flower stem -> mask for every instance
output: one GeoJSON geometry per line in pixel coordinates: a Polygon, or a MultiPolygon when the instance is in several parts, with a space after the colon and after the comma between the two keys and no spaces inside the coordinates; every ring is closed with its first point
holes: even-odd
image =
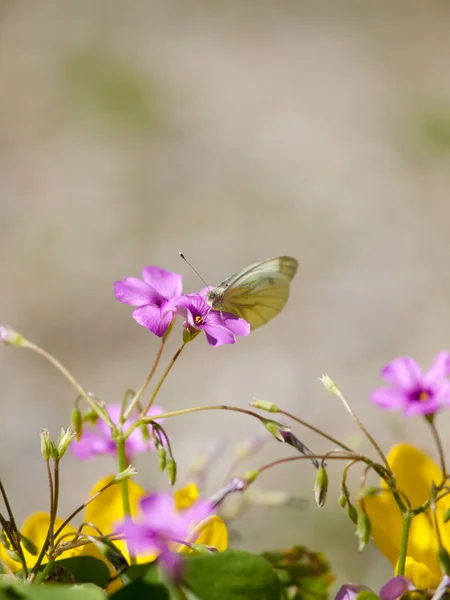
{"type": "Polygon", "coordinates": [[[171,361],[161,377],[151,397],[144,410],[142,411],[140,416],[142,417],[146,415],[153,404],[156,397],[158,393],[174,364],[186,345],[186,342],[184,342],[177,351],[173,357],[171,361]]]}
{"type": "Polygon", "coordinates": [[[398,561],[397,566],[397,576],[404,576],[407,553],[409,534],[411,523],[413,515],[409,512],[403,514],[403,519],[402,532],[400,546],[400,552],[398,561]]]}
{"type": "Polygon", "coordinates": [[[435,423],[434,419],[427,419],[428,423],[429,423],[434,440],[435,444],[436,444],[439,456],[441,469],[443,477],[443,480],[440,487],[445,484],[448,477],[446,465],[445,456],[441,440],[437,429],[435,423]]]}
{"type": "MultiPolygon", "coordinates": [[[[127,467],[126,446],[126,440],[124,435],[120,435],[116,440],[117,452],[118,460],[119,472],[125,471],[127,467]]],[[[122,499],[122,503],[124,516],[131,516],[131,508],[129,496],[128,481],[125,479],[120,482],[122,499]]],[[[130,563],[135,565],[136,561],[135,558],[130,551],[130,563]]]]}
{"type": "Polygon", "coordinates": [[[195,407],[173,411],[148,417],[144,417],[137,420],[125,433],[125,438],[129,437],[133,431],[143,423],[150,424],[154,421],[171,417],[180,416],[187,414],[203,411],[212,410],[228,410],[247,414],[256,418],[262,423],[266,420],[258,414],[246,409],[225,405],[207,405],[205,406],[195,407]]]}
{"type": "Polygon", "coordinates": [[[32,342],[27,341],[26,347],[29,349],[34,351],[52,364],[73,386],[77,391],[79,395],[85,399],[97,415],[105,421],[110,427],[114,427],[114,425],[106,411],[102,412],[92,398],[70,372],[67,368],[62,365],[54,356],[32,342]]]}
{"type": "MultiPolygon", "coordinates": [[[[142,396],[152,379],[155,373],[160,361],[166,341],[167,337],[165,336],[161,339],[161,343],[156,357],[152,367],[141,387],[134,396],[130,402],[123,415],[123,421],[126,421],[128,419],[134,408],[139,402],[142,396]]],[[[147,411],[143,411],[143,415],[147,411]]]]}
{"type": "Polygon", "coordinates": [[[336,388],[335,392],[334,392],[341,401],[346,409],[350,414],[354,421],[371,443],[379,455],[386,468],[387,472],[392,475],[392,472],[387,459],[377,442],[365,427],[351,408],[341,392],[336,388]]]}
{"type": "Polygon", "coordinates": [[[310,429],[318,434],[323,437],[327,439],[341,448],[349,452],[353,453],[353,450],[351,448],[340,442],[336,439],[317,428],[307,422],[306,422],[292,414],[284,410],[280,409],[277,412],[286,416],[292,419],[298,423],[310,429]]]}
{"type": "Polygon", "coordinates": [[[54,565],[54,561],[53,560],[49,560],[47,564],[44,567],[42,571],[38,573],[36,577],[35,582],[36,585],[42,583],[51,571],[54,565]]]}

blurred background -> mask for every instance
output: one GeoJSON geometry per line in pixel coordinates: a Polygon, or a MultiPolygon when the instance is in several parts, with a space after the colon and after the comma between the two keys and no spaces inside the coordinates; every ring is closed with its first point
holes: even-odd
{"type": "MultiPolygon", "coordinates": [[[[427,367],[439,350],[449,346],[450,328],[449,230],[450,138],[450,6],[444,2],[260,2],[173,0],[42,0],[38,4],[4,0],[0,3],[0,257],[1,270],[0,319],[59,357],[87,389],[108,402],[120,402],[125,388],[139,388],[158,349],[158,340],[132,320],[130,308],[114,300],[113,281],[139,274],[144,265],[157,265],[183,274],[185,291],[198,291],[203,285],[177,254],[181,249],[211,285],[252,262],[283,254],[296,256],[300,264],[287,307],[278,318],[233,346],[213,349],[200,336],[180,358],[157,400],[167,410],[212,403],[245,406],[256,396],[277,403],[337,437],[371,452],[338,400],[326,392],[316,378],[325,372],[337,381],[351,405],[385,449],[400,440],[413,440],[425,450],[434,451],[428,430],[420,421],[382,413],[367,400],[383,364],[401,354],[413,355],[427,367]]],[[[66,381],[37,355],[3,347],[0,357],[1,402],[0,463],[2,476],[20,520],[31,511],[47,509],[47,487],[38,434],[46,426],[55,436],[68,421],[75,394],[66,381]]],[[[340,465],[334,465],[328,504],[319,511],[313,501],[314,468],[308,463],[287,464],[261,477],[260,486],[311,500],[305,509],[256,507],[235,521],[236,544],[255,550],[302,544],[325,552],[340,583],[354,579],[375,586],[391,573],[391,567],[373,546],[359,556],[351,522],[337,504],[340,465]]],[[[174,419],[168,423],[181,476],[199,453],[212,451],[220,441],[236,443],[260,432],[255,421],[241,415],[213,412],[174,419]]],[[[97,477],[115,469],[112,458],[80,463],[69,455],[63,465],[61,515],[80,504],[97,477]]],[[[166,475],[159,474],[154,456],[137,459],[141,482],[150,488],[167,489],[166,475]]],[[[292,454],[291,450],[271,441],[237,472],[292,454]]],[[[233,459],[232,447],[224,447],[205,493],[218,489],[233,459]]],[[[296,428],[298,436],[316,451],[331,448],[307,430],[296,428]]],[[[163,369],[181,341],[179,323],[161,364],[163,369]]],[[[442,430],[450,423],[442,416],[442,430]]]]}

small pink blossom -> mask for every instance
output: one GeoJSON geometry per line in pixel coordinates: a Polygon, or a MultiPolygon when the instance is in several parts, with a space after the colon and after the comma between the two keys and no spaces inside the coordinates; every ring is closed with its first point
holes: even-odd
{"type": "Polygon", "coordinates": [[[178,312],[187,319],[183,324],[184,327],[194,333],[201,330],[205,332],[208,343],[213,346],[219,346],[225,344],[233,344],[236,340],[235,336],[247,336],[250,332],[250,326],[248,322],[230,313],[212,310],[201,295],[187,295],[180,298],[178,306],[178,312]]]}
{"type": "Polygon", "coordinates": [[[141,514],[135,518],[126,517],[117,527],[117,532],[122,533],[127,541],[130,551],[134,554],[158,554],[158,559],[174,576],[176,574],[180,558],[171,551],[170,547],[174,542],[178,543],[189,542],[189,537],[194,527],[213,513],[213,506],[210,501],[198,500],[191,506],[181,511],[176,509],[175,502],[173,495],[168,493],[158,493],[144,497],[140,502],[141,514]]]}
{"type": "Polygon", "coordinates": [[[153,332],[156,336],[161,337],[165,334],[171,323],[177,310],[177,303],[182,291],[182,275],[153,266],[147,266],[142,271],[143,280],[133,277],[129,277],[115,283],[114,288],[116,298],[123,303],[138,307],[132,313],[133,318],[142,326],[153,332]]]}
{"type": "MultiPolygon", "coordinates": [[[[95,456],[106,455],[116,455],[117,451],[116,445],[111,436],[111,432],[107,424],[100,418],[91,428],[84,427],[82,436],[79,441],[73,441],[70,446],[74,455],[81,460],[89,460],[95,456]]],[[[145,440],[140,427],[134,430],[126,441],[125,446],[126,454],[128,463],[130,464],[134,455],[154,450],[154,445],[151,438],[151,426],[148,426],[149,436],[149,440],[145,440]]],[[[107,407],[107,411],[114,424],[118,425],[121,411],[121,404],[112,404],[107,407]]],[[[137,417],[137,412],[126,420],[123,426],[125,431],[132,425],[137,417]]],[[[157,406],[153,406],[149,411],[147,416],[151,416],[162,414],[163,409],[157,406]]]]}
{"type": "Polygon", "coordinates": [[[387,410],[402,410],[406,416],[420,414],[427,415],[435,413],[445,406],[450,405],[450,382],[447,378],[450,374],[450,352],[441,352],[437,356],[429,372],[423,373],[418,363],[412,357],[400,357],[392,361],[382,370],[381,375],[390,385],[390,387],[382,387],[374,390],[371,396],[372,401],[387,410]]]}

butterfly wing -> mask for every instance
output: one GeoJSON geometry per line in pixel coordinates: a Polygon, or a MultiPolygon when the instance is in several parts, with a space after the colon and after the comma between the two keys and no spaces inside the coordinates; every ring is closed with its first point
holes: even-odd
{"type": "Polygon", "coordinates": [[[208,293],[207,300],[213,309],[231,313],[248,321],[253,329],[266,323],[277,315],[282,310],[288,299],[290,283],[297,271],[298,263],[296,259],[286,256],[282,256],[253,264],[228,278],[218,286],[208,293]]]}

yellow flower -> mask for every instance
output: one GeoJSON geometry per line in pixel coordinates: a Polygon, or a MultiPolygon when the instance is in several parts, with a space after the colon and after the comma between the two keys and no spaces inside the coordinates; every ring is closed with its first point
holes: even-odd
{"type": "MultiPolygon", "coordinates": [[[[113,533],[115,524],[124,518],[121,491],[121,486],[117,484],[109,487],[87,506],[83,520],[94,525],[105,535],[113,533]]],[[[196,529],[195,543],[212,546],[221,551],[226,550],[228,545],[228,536],[225,524],[220,517],[213,516],[199,524],[196,529]]],[[[26,519],[21,529],[22,534],[29,538],[40,551],[47,535],[49,523],[49,514],[39,512],[31,515],[26,519]]],[[[199,494],[197,488],[193,483],[174,493],[176,509],[182,510],[188,507],[198,499],[199,494]]],[[[131,516],[136,516],[139,512],[139,502],[146,494],[145,490],[133,481],[128,479],[128,487],[131,511],[131,516]]],[[[98,548],[93,544],[88,544],[62,553],[59,558],[66,558],[77,555],[89,555],[104,560],[98,548]]],[[[21,570],[21,565],[10,558],[4,547],[0,544],[0,559],[13,571],[21,570]]],[[[96,483],[90,493],[90,497],[94,495],[109,482],[112,476],[107,476],[96,483]]],[[[113,542],[129,561],[129,555],[125,541],[121,540],[113,542]]],[[[38,558],[24,549],[27,566],[32,568],[38,558]]],[[[136,556],[137,563],[144,563],[155,559],[156,555],[136,556]]],[[[82,532],[94,536],[98,535],[98,531],[92,527],[85,527],[82,532]]],[[[108,589],[110,593],[122,586],[120,580],[116,580],[108,589]]],[[[71,525],[67,525],[60,535],[72,533],[76,531],[71,525]]],[[[55,530],[64,522],[57,517],[55,530]]],[[[110,564],[107,563],[112,577],[116,575],[110,564]]],[[[177,550],[185,552],[185,546],[180,546],[177,550]]],[[[63,541],[70,541],[71,537],[67,536],[63,541]]],[[[43,564],[47,562],[45,557],[43,564]]]]}
{"type": "MultiPolygon", "coordinates": [[[[408,540],[405,574],[419,589],[434,588],[438,585],[442,577],[438,556],[439,542],[431,509],[413,518],[408,540]]],[[[440,484],[442,480],[441,470],[432,459],[412,445],[404,443],[393,447],[388,456],[388,462],[396,477],[398,489],[409,498],[412,508],[416,508],[430,498],[432,483],[440,484]]],[[[372,526],[373,542],[395,567],[399,558],[402,527],[402,515],[391,493],[385,492],[377,496],[366,498],[364,502],[372,526]]],[[[450,497],[445,497],[436,504],[436,515],[442,542],[447,551],[450,550],[450,531],[443,521],[443,514],[450,506],[450,497]]],[[[380,487],[387,489],[387,485],[383,480],[380,487]]]]}

